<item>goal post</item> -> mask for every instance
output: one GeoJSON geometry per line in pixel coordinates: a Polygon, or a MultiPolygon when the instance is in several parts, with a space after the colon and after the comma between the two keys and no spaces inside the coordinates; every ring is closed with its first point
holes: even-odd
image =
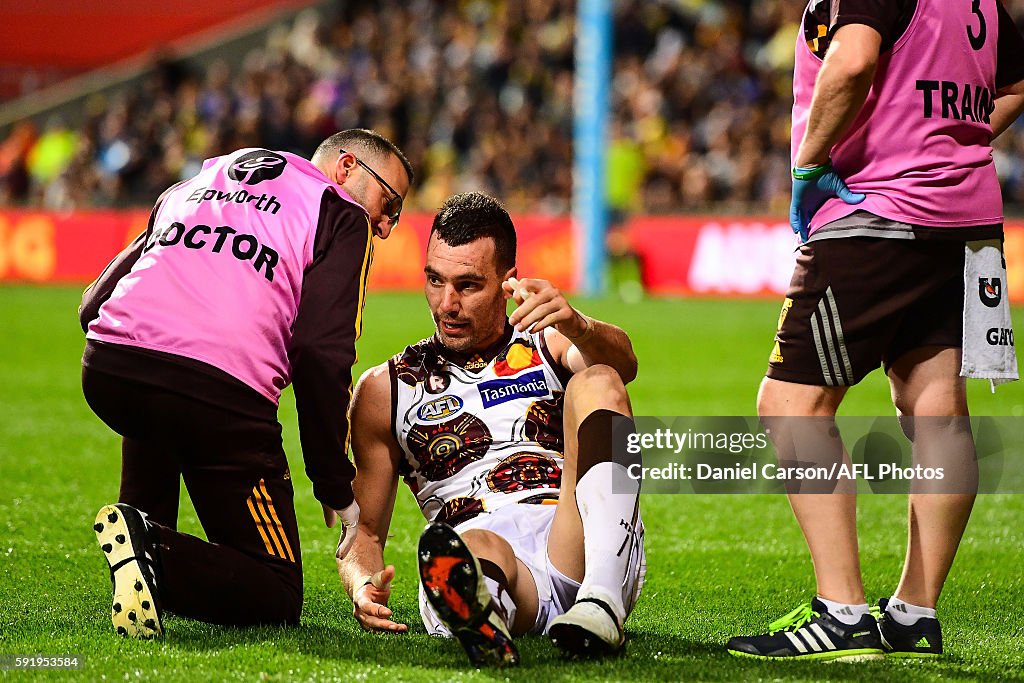
{"type": "Polygon", "coordinates": [[[576,267],[576,290],[587,297],[603,294],[605,286],[605,235],[608,219],[606,192],[607,135],[612,73],[612,0],[578,0],[575,51],[574,116],[574,157],[572,211],[577,248],[576,267]]]}

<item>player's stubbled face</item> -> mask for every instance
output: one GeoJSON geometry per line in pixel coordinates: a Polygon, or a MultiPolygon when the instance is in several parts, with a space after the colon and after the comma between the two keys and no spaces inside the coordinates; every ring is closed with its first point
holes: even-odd
{"type": "Polygon", "coordinates": [[[506,299],[501,284],[508,274],[498,273],[495,263],[495,246],[492,238],[485,237],[461,246],[450,246],[433,233],[428,242],[425,271],[425,294],[433,316],[441,342],[448,348],[461,353],[469,353],[482,350],[496,341],[503,332],[505,323],[506,299]]]}

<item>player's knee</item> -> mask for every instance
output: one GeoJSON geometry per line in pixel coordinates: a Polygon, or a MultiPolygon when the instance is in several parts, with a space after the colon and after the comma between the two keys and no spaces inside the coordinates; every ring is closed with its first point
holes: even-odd
{"type": "Polygon", "coordinates": [[[301,593],[295,593],[288,587],[279,586],[273,589],[269,587],[262,602],[258,607],[244,611],[227,618],[224,623],[237,626],[294,626],[300,623],[303,602],[301,593]]]}
{"type": "Polygon", "coordinates": [[[812,416],[825,417],[834,416],[845,393],[845,387],[828,387],[798,384],[765,378],[760,387],[757,398],[757,412],[759,417],[788,416],[812,416]]]}
{"type": "Polygon", "coordinates": [[[299,624],[303,605],[303,594],[301,570],[296,567],[296,571],[284,572],[279,575],[278,585],[273,588],[268,587],[267,598],[264,602],[264,613],[259,621],[266,624],[277,624],[291,626],[299,624]]]}
{"type": "Polygon", "coordinates": [[[502,554],[506,549],[510,550],[509,545],[502,537],[492,531],[483,529],[471,529],[460,534],[463,539],[471,551],[479,557],[484,555],[491,556],[492,560],[494,555],[502,554]]]}
{"type": "Polygon", "coordinates": [[[900,426],[907,439],[911,442],[926,445],[933,445],[946,446],[941,450],[947,450],[952,455],[956,454],[957,446],[962,444],[961,438],[966,438],[971,444],[970,455],[973,459],[973,441],[971,434],[970,418],[967,413],[942,415],[932,414],[913,415],[901,412],[898,416],[900,426]]]}
{"type": "MultiPolygon", "coordinates": [[[[891,386],[891,399],[902,424],[912,423],[912,418],[915,414],[915,409],[916,397],[912,395],[907,390],[898,390],[896,386],[891,386]]],[[[907,427],[904,425],[904,432],[907,432],[907,427]]]]}
{"type": "Polygon", "coordinates": [[[909,441],[913,442],[915,437],[914,430],[914,420],[913,416],[906,413],[897,405],[897,409],[898,421],[902,431],[909,441]]]}
{"type": "Polygon", "coordinates": [[[509,581],[514,580],[514,576],[509,575],[515,570],[515,555],[509,543],[499,535],[491,531],[482,529],[470,529],[460,534],[462,538],[470,550],[478,559],[484,559],[494,563],[505,572],[509,581]]]}
{"type": "Polygon", "coordinates": [[[758,392],[756,401],[757,415],[762,418],[766,417],[781,416],[788,414],[787,407],[787,390],[791,385],[766,378],[762,382],[758,392]]]}
{"type": "Polygon", "coordinates": [[[286,598],[282,607],[281,616],[281,622],[287,625],[298,625],[300,622],[303,602],[301,594],[294,597],[290,596],[286,598]]]}
{"type": "Polygon", "coordinates": [[[765,378],[760,387],[756,399],[756,408],[758,417],[772,416],[778,414],[775,404],[775,393],[769,381],[765,378]]]}
{"type": "Polygon", "coordinates": [[[624,383],[616,370],[606,364],[593,365],[574,375],[568,384],[566,391],[567,401],[571,402],[578,398],[585,398],[590,401],[598,399],[602,406],[620,412],[625,412],[629,410],[628,395],[624,383]]]}
{"type": "Polygon", "coordinates": [[[968,415],[968,408],[965,392],[957,390],[957,386],[928,392],[924,392],[912,397],[905,393],[893,392],[892,396],[894,405],[902,419],[925,416],[943,416],[947,417],[964,416],[968,415]]]}

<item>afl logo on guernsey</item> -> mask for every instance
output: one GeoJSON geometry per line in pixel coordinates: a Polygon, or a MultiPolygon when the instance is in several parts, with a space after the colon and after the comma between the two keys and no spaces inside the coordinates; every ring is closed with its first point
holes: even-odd
{"type": "Polygon", "coordinates": [[[463,402],[458,396],[450,395],[446,395],[423,404],[417,411],[417,415],[420,420],[427,421],[438,421],[449,417],[459,412],[463,406],[463,402]]]}
{"type": "Polygon", "coordinates": [[[255,185],[266,180],[273,180],[282,174],[287,164],[284,157],[268,150],[258,150],[241,155],[231,165],[228,172],[229,178],[247,185],[255,185]]]}

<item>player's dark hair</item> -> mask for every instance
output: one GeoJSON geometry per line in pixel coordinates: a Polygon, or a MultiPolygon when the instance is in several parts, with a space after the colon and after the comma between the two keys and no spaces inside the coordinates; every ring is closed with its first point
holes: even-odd
{"type": "Polygon", "coordinates": [[[320,157],[332,157],[337,155],[343,150],[364,155],[368,154],[376,159],[384,159],[390,155],[396,156],[401,162],[411,185],[414,179],[414,172],[411,164],[403,153],[395,144],[379,133],[366,129],[348,129],[331,135],[320,144],[313,156],[314,159],[320,157]]]}
{"type": "Polygon", "coordinates": [[[507,211],[497,199],[480,192],[468,192],[455,195],[446,200],[434,218],[430,234],[437,233],[438,238],[450,246],[461,246],[485,237],[493,238],[495,246],[495,259],[498,273],[502,274],[515,265],[517,243],[514,225],[507,211]]]}

